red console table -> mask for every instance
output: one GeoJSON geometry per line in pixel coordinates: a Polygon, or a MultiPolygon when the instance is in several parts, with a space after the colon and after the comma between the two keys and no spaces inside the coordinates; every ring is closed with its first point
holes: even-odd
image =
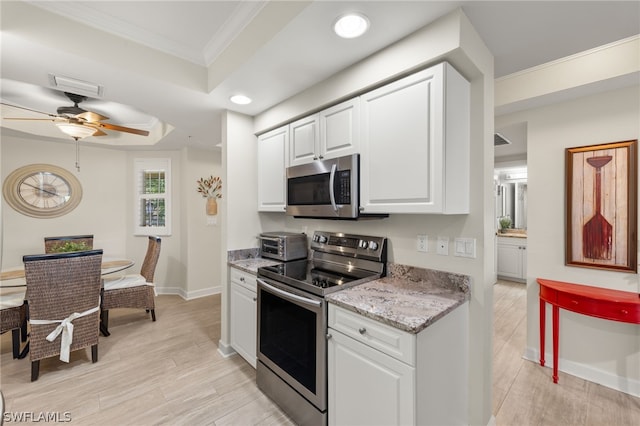
{"type": "Polygon", "coordinates": [[[539,302],[540,306],[540,365],[545,366],[545,320],[546,315],[545,302],[552,304],[553,335],[553,382],[558,383],[558,352],[559,330],[559,308],[586,315],[621,322],[640,324],[640,295],[637,293],[569,283],[537,278],[540,288],[539,302]]]}

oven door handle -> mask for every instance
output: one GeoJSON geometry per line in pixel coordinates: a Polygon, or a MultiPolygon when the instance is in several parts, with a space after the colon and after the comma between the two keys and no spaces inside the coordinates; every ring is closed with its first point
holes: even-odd
{"type": "Polygon", "coordinates": [[[266,283],[265,281],[258,278],[257,281],[269,290],[288,300],[295,301],[316,307],[320,307],[322,303],[316,300],[310,299],[287,292],[266,283]]]}
{"type": "Polygon", "coordinates": [[[338,206],[336,205],[335,198],[334,187],[335,175],[337,168],[337,164],[333,164],[331,168],[330,175],[329,185],[330,187],[329,196],[330,194],[330,200],[333,208],[337,213],[338,209],[338,206]]]}

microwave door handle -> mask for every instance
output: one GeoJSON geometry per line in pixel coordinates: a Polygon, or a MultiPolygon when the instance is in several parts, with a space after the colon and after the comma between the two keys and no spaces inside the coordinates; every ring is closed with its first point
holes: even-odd
{"type": "Polygon", "coordinates": [[[257,281],[269,290],[277,294],[286,299],[297,301],[302,303],[316,307],[320,307],[322,302],[310,299],[287,292],[286,292],[266,283],[265,281],[258,278],[257,281]]]}
{"type": "Polygon", "coordinates": [[[338,206],[336,205],[335,198],[334,188],[335,174],[337,169],[337,165],[333,164],[331,168],[330,175],[330,179],[329,183],[330,189],[329,193],[330,195],[330,200],[333,208],[337,213],[338,209],[338,206]]]}

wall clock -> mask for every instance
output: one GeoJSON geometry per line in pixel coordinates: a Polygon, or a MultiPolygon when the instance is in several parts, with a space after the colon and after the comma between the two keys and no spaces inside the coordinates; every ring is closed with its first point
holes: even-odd
{"type": "Polygon", "coordinates": [[[82,188],[80,183],[74,175],[63,168],[47,164],[32,164],[15,169],[5,180],[3,186],[3,194],[7,203],[17,211],[25,215],[38,218],[52,218],[61,216],[70,212],[78,205],[82,197],[82,188]]]}

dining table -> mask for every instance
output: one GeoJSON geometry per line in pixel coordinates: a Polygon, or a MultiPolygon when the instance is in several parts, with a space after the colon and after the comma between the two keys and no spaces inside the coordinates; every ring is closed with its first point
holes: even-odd
{"type": "MultiPolygon", "coordinates": [[[[26,284],[24,265],[18,266],[8,267],[0,271],[0,296],[22,291],[26,284]]],[[[101,266],[101,275],[103,276],[122,271],[133,266],[136,263],[131,259],[116,257],[103,256],[101,266]]],[[[100,324],[100,331],[106,338],[110,333],[101,321],[100,324]]]]}

